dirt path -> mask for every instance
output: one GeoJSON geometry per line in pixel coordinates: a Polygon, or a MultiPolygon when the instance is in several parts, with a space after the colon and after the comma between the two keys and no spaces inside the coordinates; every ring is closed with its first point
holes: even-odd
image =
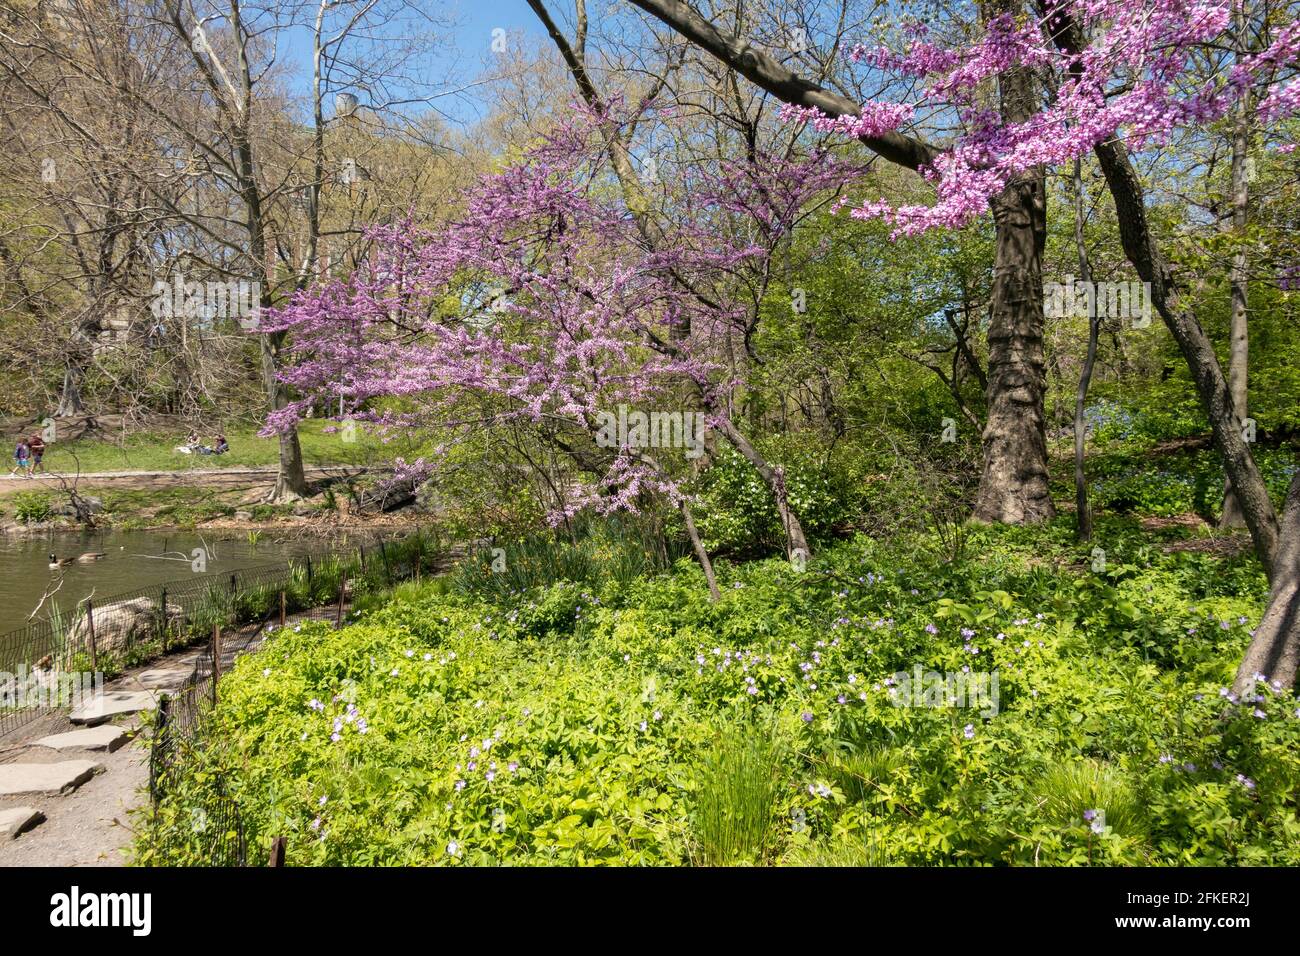
{"type": "MultiPolygon", "coordinates": [[[[58,478],[62,478],[82,491],[95,488],[112,488],[132,490],[156,490],[181,487],[239,488],[275,482],[278,471],[275,466],[255,468],[241,467],[221,469],[191,469],[175,471],[120,471],[83,473],[79,475],[38,474],[32,479],[0,476],[0,496],[22,491],[41,490],[60,493],[63,487],[58,478]]],[[[391,470],[377,467],[339,465],[335,466],[313,466],[303,469],[310,480],[328,477],[347,478],[363,474],[391,470]]]]}

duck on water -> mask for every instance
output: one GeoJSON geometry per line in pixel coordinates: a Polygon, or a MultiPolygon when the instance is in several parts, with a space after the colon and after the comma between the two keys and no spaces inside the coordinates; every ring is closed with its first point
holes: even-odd
{"type": "Polygon", "coordinates": [[[53,570],[68,566],[77,563],[89,563],[104,558],[107,552],[88,552],[74,558],[58,559],[52,551],[49,555],[49,568],[53,570]]]}

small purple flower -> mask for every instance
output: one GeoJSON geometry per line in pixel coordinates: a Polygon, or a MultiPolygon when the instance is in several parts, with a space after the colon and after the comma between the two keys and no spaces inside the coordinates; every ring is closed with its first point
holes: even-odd
{"type": "Polygon", "coordinates": [[[804,723],[810,723],[814,720],[814,715],[810,712],[805,712],[801,713],[801,718],[804,723]]]}
{"type": "Polygon", "coordinates": [[[966,739],[973,739],[975,735],[974,724],[967,724],[963,730],[963,734],[966,739]]]}

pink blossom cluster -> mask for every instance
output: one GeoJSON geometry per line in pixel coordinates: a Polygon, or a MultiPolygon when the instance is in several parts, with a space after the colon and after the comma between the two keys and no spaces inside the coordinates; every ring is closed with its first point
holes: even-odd
{"type": "Polygon", "coordinates": [[[1135,148],[1163,143],[1176,128],[1209,123],[1228,114],[1249,90],[1264,91],[1257,109],[1266,123],[1300,112],[1300,82],[1295,77],[1300,55],[1300,21],[1277,28],[1267,49],[1227,62],[1209,82],[1191,82],[1193,67],[1221,60],[1212,56],[1232,22],[1233,0],[1158,0],[1140,5],[1121,0],[1055,0],[1045,20],[1017,19],[1004,15],[990,19],[979,39],[963,47],[937,45],[912,28],[906,53],[858,46],[849,53],[850,60],[898,75],[927,81],[915,104],[874,102],[863,105],[861,117],[827,117],[811,110],[787,109],[782,114],[788,121],[811,122],[819,130],[871,136],[921,118],[951,126],[952,141],[923,172],[936,187],[934,205],[896,205],[884,199],[863,201],[852,213],[858,217],[885,218],[899,235],[962,225],[986,211],[989,200],[1025,171],[1068,162],[1118,134],[1135,148]],[[1023,122],[1009,122],[975,108],[975,91],[1012,68],[1055,73],[1055,97],[1023,122]],[[1053,35],[1068,19],[1079,26],[1087,44],[1075,53],[1058,50],[1053,35]]]}
{"type": "MultiPolygon", "coordinates": [[[[353,418],[387,428],[429,424],[466,436],[481,428],[524,420],[591,446],[598,436],[601,413],[618,405],[679,411],[692,394],[707,406],[719,386],[721,343],[747,316],[743,281],[729,287],[726,280],[749,269],[761,275],[763,258],[792,230],[809,198],[860,173],[824,155],[801,161],[762,156],[755,163],[717,164],[692,171],[678,218],[669,224],[663,242],[647,245],[609,170],[599,127],[611,119],[578,112],[510,167],[484,178],[468,194],[463,214],[441,229],[419,229],[410,218],[368,230],[372,254],[353,274],[308,288],[267,318],[266,329],[290,331],[289,364],[281,374],[300,397],[268,418],[267,431],[291,427],[317,401],[343,399],[353,418]]],[[[665,451],[622,447],[591,452],[607,468],[593,487],[580,491],[554,521],[579,508],[634,509],[645,494],[681,498],[679,468],[665,451]]],[[[401,479],[426,478],[437,462],[423,460],[399,467],[401,479]]]]}

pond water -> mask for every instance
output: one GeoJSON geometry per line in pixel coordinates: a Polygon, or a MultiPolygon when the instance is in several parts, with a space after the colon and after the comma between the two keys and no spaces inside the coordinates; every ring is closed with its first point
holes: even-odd
{"type": "Polygon", "coordinates": [[[120,593],[162,583],[190,579],[196,572],[193,567],[195,549],[205,550],[205,573],[231,573],[245,568],[283,565],[292,557],[323,554],[349,547],[342,541],[322,537],[276,536],[264,530],[253,543],[246,532],[164,530],[78,533],[61,532],[38,536],[0,536],[0,633],[22,626],[45,593],[63,575],[63,586],[52,599],[66,610],[93,592],[97,602],[120,593]],[[89,563],[72,563],[55,571],[49,568],[49,555],[53,552],[60,561],[92,552],[104,552],[104,557],[89,563]]]}

